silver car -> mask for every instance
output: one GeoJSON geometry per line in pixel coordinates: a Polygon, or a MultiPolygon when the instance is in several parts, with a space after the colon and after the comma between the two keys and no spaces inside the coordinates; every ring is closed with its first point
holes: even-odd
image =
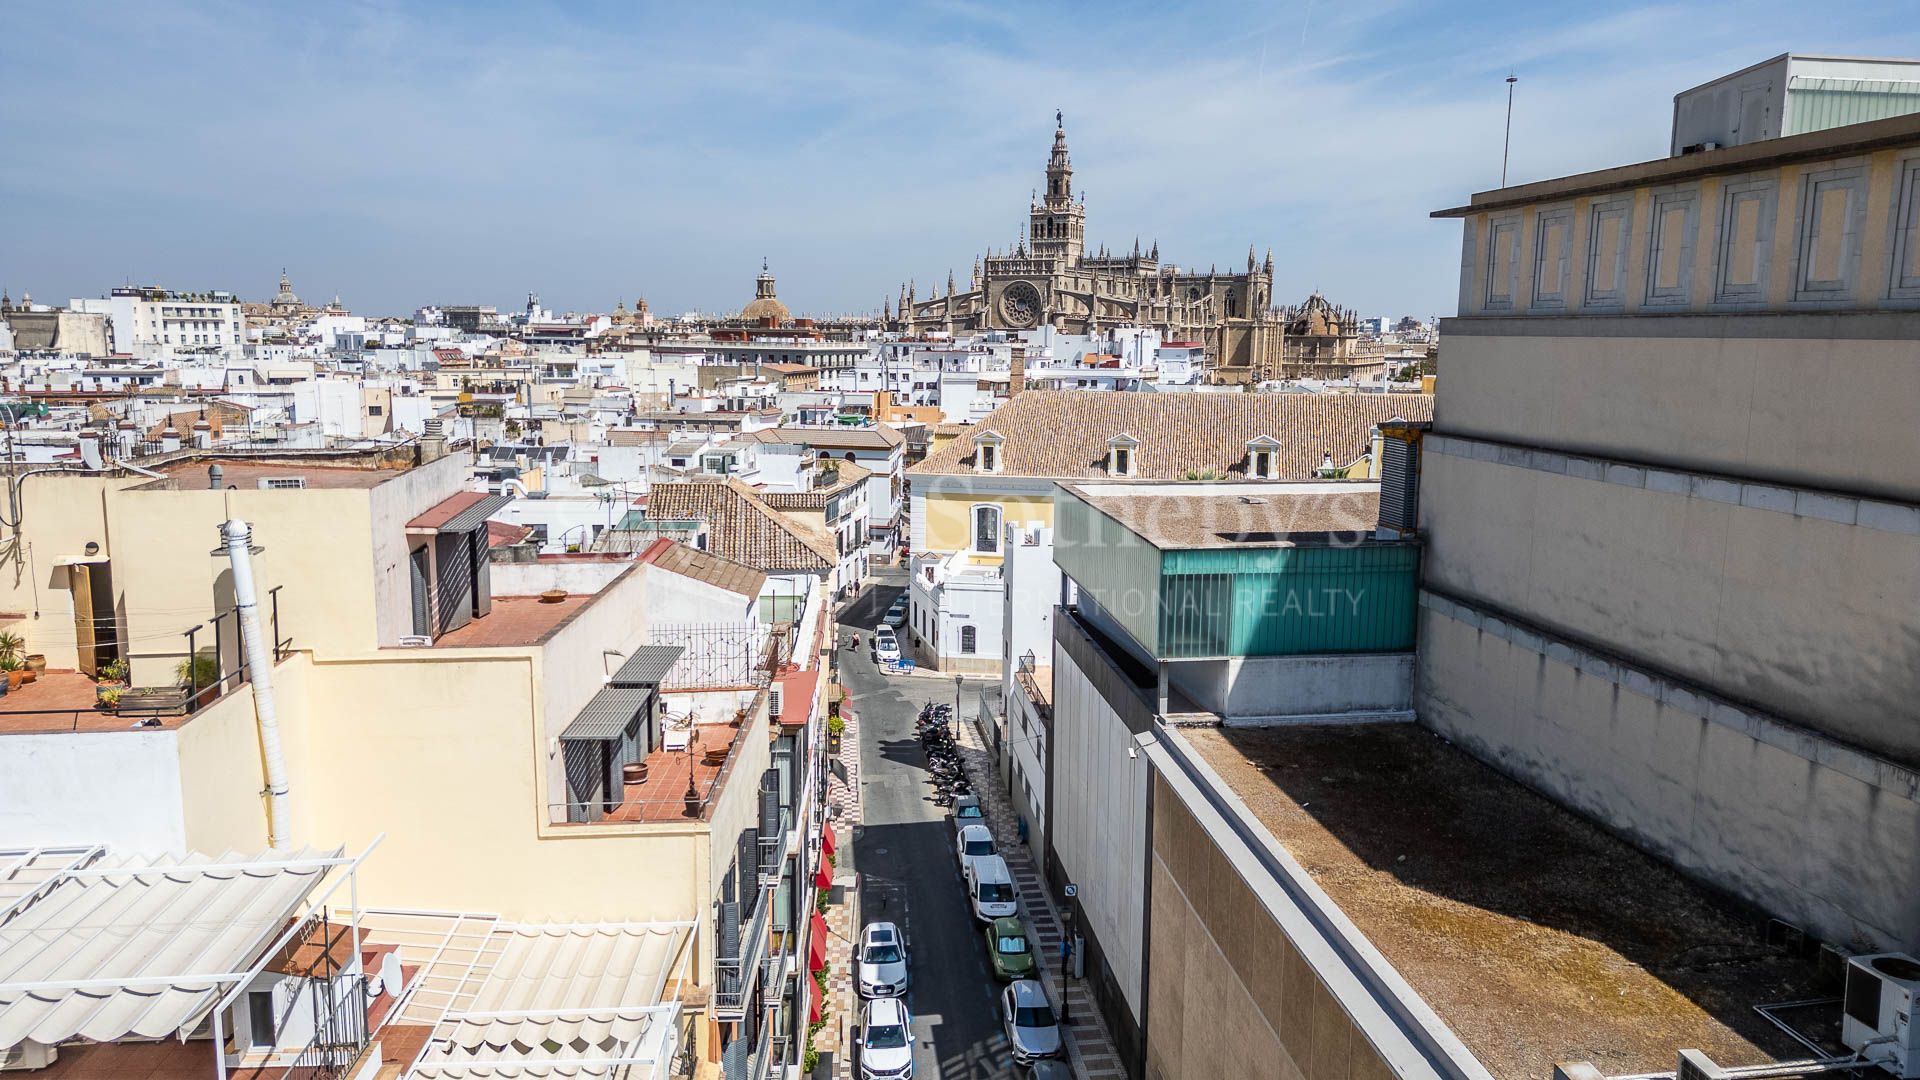
{"type": "Polygon", "coordinates": [[[1058,1025],[1043,987],[1037,980],[1023,979],[1009,984],[1001,994],[1004,1031],[1017,1064],[1030,1064],[1041,1059],[1057,1057],[1061,1050],[1061,1039],[1058,1025]]]}
{"type": "Polygon", "coordinates": [[[861,936],[856,981],[859,995],[864,998],[895,997],[905,993],[910,983],[908,963],[909,955],[905,937],[894,923],[881,921],[867,924],[861,936]]]}

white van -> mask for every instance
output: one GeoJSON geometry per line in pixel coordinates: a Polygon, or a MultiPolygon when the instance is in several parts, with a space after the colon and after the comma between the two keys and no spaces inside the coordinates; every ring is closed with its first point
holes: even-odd
{"type": "Polygon", "coordinates": [[[990,923],[996,918],[1017,916],[1018,907],[1014,884],[1004,858],[997,854],[973,859],[968,864],[965,878],[973,915],[979,922],[990,923]]]}

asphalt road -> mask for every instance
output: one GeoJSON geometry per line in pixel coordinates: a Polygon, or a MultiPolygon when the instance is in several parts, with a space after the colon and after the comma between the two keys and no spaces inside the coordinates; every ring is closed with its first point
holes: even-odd
{"type": "MultiPolygon", "coordinates": [[[[997,1002],[999,987],[988,965],[981,928],[971,917],[953,850],[953,829],[944,809],[930,801],[925,756],[913,732],[913,723],[925,701],[954,701],[955,686],[950,679],[883,675],[868,658],[866,641],[870,631],[904,587],[904,578],[872,584],[841,612],[839,670],[860,721],[864,824],[854,835],[854,862],[861,875],[860,895],[863,921],[894,921],[902,926],[910,943],[912,986],[906,1001],[914,1019],[916,1080],[979,1080],[1018,1076],[999,1025],[997,1002]],[[845,635],[857,629],[863,641],[857,655],[844,648],[845,635]]],[[[975,699],[982,682],[968,682],[966,695],[975,699]]]]}

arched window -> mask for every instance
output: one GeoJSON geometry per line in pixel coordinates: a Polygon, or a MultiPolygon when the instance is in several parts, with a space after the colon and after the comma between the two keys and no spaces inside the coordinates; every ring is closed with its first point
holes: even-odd
{"type": "Polygon", "coordinates": [[[971,625],[962,625],[960,632],[960,653],[965,654],[972,654],[976,652],[977,636],[976,628],[971,625]]]}
{"type": "Polygon", "coordinates": [[[978,505],[973,508],[974,540],[974,551],[978,553],[993,554],[1000,552],[1001,515],[999,507],[991,505],[978,505]]]}

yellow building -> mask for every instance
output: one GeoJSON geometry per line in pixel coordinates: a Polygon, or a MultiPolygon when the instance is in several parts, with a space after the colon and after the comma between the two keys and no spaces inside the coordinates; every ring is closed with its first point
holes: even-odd
{"type": "Polygon", "coordinates": [[[385,837],[359,876],[360,904],[371,907],[487,912],[517,920],[696,922],[689,1007],[699,1006],[703,1054],[733,1039],[805,1038],[808,978],[783,999],[778,964],[797,964],[812,897],[820,682],[783,675],[817,668],[822,601],[803,606],[801,626],[767,627],[757,613],[760,574],[702,553],[493,561],[485,521],[506,499],[462,490],[472,463],[464,453],[416,462],[409,447],[399,454],[200,458],[118,475],[41,475],[21,483],[21,518],[6,541],[17,572],[5,577],[7,628],[47,661],[44,675],[0,698],[0,834],[16,844],[103,842],[131,851],[261,851],[279,831],[289,844],[361,849],[385,837]],[[234,569],[216,528],[230,518],[248,522],[268,671],[246,661],[234,601],[234,569]],[[269,695],[284,768],[284,809],[275,823],[262,706],[269,695]],[[98,711],[93,677],[123,665],[131,670],[117,713],[98,711]],[[807,694],[769,715],[770,686],[807,694]]]}

